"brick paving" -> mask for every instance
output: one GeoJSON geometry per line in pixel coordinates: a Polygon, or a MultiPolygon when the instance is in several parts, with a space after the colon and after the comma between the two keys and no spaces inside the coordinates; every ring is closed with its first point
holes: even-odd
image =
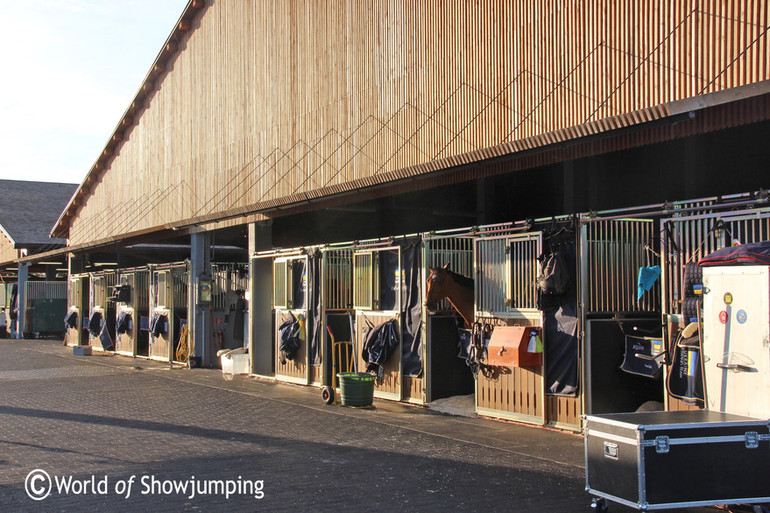
{"type": "Polygon", "coordinates": [[[161,363],[112,355],[76,357],[58,342],[42,340],[0,340],[0,511],[441,511],[479,511],[554,512],[589,511],[590,498],[584,491],[582,437],[488,420],[440,415],[420,408],[376,400],[373,410],[323,405],[317,389],[264,382],[251,378],[224,379],[219,371],[175,369],[161,363]],[[107,486],[106,493],[59,493],[55,482],[48,498],[34,502],[25,491],[25,478],[34,468],[46,471],[55,480],[70,477],[107,486]],[[174,484],[188,486],[185,493],[168,493],[174,484]],[[202,486],[201,493],[191,494],[189,485],[202,486]],[[234,487],[234,493],[228,495],[218,485],[234,487]],[[133,477],[130,496],[125,488],[133,477]]]}

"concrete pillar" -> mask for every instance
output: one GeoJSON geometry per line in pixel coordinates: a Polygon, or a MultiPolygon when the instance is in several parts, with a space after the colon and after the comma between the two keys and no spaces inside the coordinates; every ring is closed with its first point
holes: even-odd
{"type": "Polygon", "coordinates": [[[201,295],[201,286],[207,284],[210,290],[212,273],[210,257],[211,253],[211,243],[212,237],[210,231],[191,234],[190,277],[190,285],[188,303],[188,320],[190,332],[191,350],[191,355],[201,358],[202,367],[211,367],[216,357],[212,341],[212,313],[210,300],[201,295]]]}
{"type": "MultiPolygon", "coordinates": [[[[12,337],[21,339],[23,337],[24,329],[25,299],[25,290],[28,277],[28,264],[24,263],[19,264],[17,283],[17,307],[18,305],[15,333],[12,333],[12,337]]],[[[14,328],[14,326],[12,322],[12,332],[14,328]]]]}
{"type": "Polygon", "coordinates": [[[271,309],[272,295],[272,259],[251,259],[255,252],[272,249],[272,221],[266,221],[257,223],[250,223],[248,227],[249,276],[248,305],[248,317],[249,321],[248,340],[252,373],[260,375],[268,376],[273,374],[274,353],[272,331],[272,313],[271,309]]]}

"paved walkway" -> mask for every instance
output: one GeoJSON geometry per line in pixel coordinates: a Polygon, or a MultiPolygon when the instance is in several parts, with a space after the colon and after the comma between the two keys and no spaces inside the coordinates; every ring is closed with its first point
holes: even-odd
{"type": "MultiPolygon", "coordinates": [[[[219,371],[175,369],[157,362],[110,355],[76,357],[58,342],[39,340],[1,340],[0,345],[0,511],[363,511],[473,511],[558,512],[589,511],[590,498],[584,491],[583,444],[580,436],[481,419],[443,415],[403,404],[376,401],[373,410],[323,405],[317,389],[265,382],[243,377],[226,380],[219,371]],[[37,502],[25,490],[25,479],[30,492],[48,496],[37,502]]],[[[612,505],[612,512],[631,510],[612,505]]]]}

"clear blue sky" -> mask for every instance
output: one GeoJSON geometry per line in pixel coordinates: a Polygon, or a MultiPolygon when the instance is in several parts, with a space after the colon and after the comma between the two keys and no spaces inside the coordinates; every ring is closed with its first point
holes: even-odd
{"type": "Polygon", "coordinates": [[[0,83],[0,178],[56,182],[80,183],[102,150],[185,7],[188,0],[0,0],[0,53],[3,71],[0,83]]]}

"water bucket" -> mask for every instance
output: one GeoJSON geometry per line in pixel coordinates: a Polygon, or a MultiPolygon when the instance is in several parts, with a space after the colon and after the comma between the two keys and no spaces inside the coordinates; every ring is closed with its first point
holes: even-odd
{"type": "Polygon", "coordinates": [[[374,383],[374,375],[367,373],[338,373],[337,376],[339,380],[340,388],[340,399],[342,404],[346,406],[355,406],[359,407],[372,405],[373,401],[374,383]]]}

